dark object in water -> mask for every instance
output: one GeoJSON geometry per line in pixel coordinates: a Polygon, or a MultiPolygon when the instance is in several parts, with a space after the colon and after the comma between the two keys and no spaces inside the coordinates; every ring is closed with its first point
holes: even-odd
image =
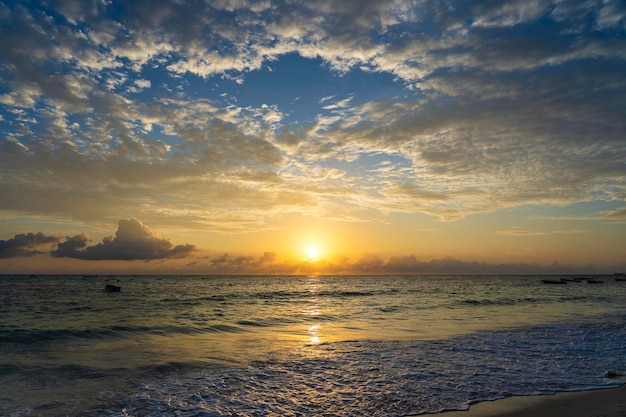
{"type": "Polygon", "coordinates": [[[614,280],[620,282],[626,282],[626,275],[623,273],[615,273],[614,276],[614,280]]]}
{"type": "Polygon", "coordinates": [[[545,284],[567,284],[567,281],[562,279],[558,280],[552,280],[547,279],[541,281],[545,284]]]}
{"type": "Polygon", "coordinates": [[[604,283],[604,281],[595,279],[596,278],[590,278],[592,279],[587,279],[587,283],[592,284],[600,284],[604,283]]]}
{"type": "Polygon", "coordinates": [[[108,279],[106,280],[105,281],[105,289],[104,287],[105,292],[120,292],[121,290],[120,281],[117,279],[108,279]]]}

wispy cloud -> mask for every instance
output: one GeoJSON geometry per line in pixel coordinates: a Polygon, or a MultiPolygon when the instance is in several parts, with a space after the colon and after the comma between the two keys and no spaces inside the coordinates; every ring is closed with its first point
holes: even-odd
{"type": "Polygon", "coordinates": [[[559,216],[535,216],[530,219],[532,220],[548,220],[571,221],[597,221],[622,222],[626,220],[626,208],[619,208],[619,209],[603,211],[601,212],[589,215],[581,215],[559,216]]]}
{"type": "Polygon", "coordinates": [[[586,233],[586,230],[562,230],[542,231],[532,230],[514,229],[508,230],[498,231],[495,233],[502,235],[520,237],[543,236],[553,235],[557,235],[578,234],[586,233]]]}

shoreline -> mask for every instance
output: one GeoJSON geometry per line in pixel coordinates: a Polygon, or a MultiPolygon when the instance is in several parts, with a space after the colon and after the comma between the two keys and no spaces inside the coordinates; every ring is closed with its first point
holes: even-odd
{"type": "Polygon", "coordinates": [[[498,400],[481,402],[470,406],[469,410],[461,411],[450,411],[437,414],[442,417],[563,417],[626,417],[626,384],[616,387],[595,389],[591,390],[568,392],[562,392],[551,395],[514,396],[498,400]]]}

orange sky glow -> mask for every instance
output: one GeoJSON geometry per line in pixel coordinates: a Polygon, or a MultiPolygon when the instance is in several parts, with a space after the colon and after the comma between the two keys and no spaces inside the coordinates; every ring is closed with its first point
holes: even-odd
{"type": "Polygon", "coordinates": [[[453,274],[610,273],[626,271],[626,72],[624,6],[599,0],[587,2],[530,3],[432,2],[338,2],[331,8],[324,2],[183,2],[172,8],[168,4],[99,2],[0,4],[0,37],[12,40],[0,44],[0,273],[345,274],[453,274]]]}

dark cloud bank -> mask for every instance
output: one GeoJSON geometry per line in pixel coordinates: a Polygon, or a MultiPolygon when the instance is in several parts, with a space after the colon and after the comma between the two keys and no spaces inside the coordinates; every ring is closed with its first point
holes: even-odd
{"type": "Polygon", "coordinates": [[[59,258],[66,257],[87,260],[148,260],[185,257],[195,250],[195,246],[190,244],[174,246],[169,240],[160,237],[137,219],[132,218],[127,220],[120,220],[115,236],[104,238],[102,242],[94,246],[87,246],[91,240],[87,234],[82,234],[70,237],[46,236],[42,233],[32,233],[16,235],[13,239],[6,240],[0,240],[0,258],[7,258],[49,253],[51,256],[59,258]],[[56,248],[50,250],[55,244],[56,248]]]}
{"type": "Polygon", "coordinates": [[[28,233],[26,234],[18,234],[12,239],[4,240],[0,240],[0,258],[25,257],[45,253],[38,248],[59,242],[58,237],[46,236],[41,233],[28,233]]]}
{"type": "Polygon", "coordinates": [[[418,260],[415,255],[403,256],[392,256],[387,261],[374,254],[366,255],[354,261],[344,257],[339,257],[331,261],[323,260],[316,262],[281,262],[273,252],[266,252],[261,257],[231,255],[227,253],[211,258],[205,258],[203,262],[195,262],[188,266],[198,273],[216,274],[258,274],[281,275],[300,274],[359,275],[524,275],[608,274],[626,268],[626,264],[609,266],[592,264],[582,265],[561,264],[557,261],[549,265],[534,263],[503,263],[497,264],[474,261],[468,261],[447,257],[425,261],[418,260]]]}

